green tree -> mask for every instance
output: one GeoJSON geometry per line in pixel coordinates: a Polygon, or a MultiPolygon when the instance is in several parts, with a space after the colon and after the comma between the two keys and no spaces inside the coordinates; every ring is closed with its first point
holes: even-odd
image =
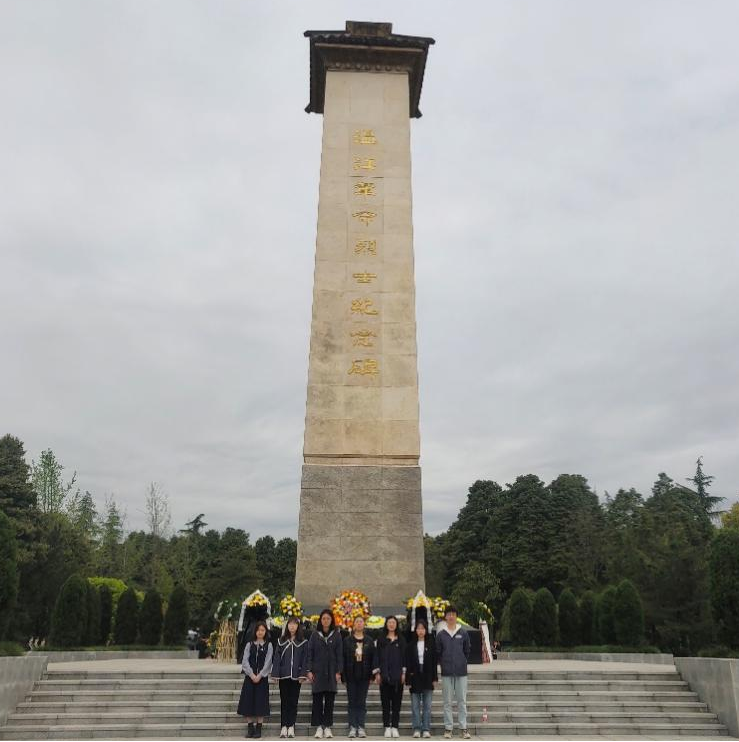
{"type": "Polygon", "coordinates": [[[63,510],[65,502],[72,491],[76,481],[76,471],[68,482],[64,482],[62,474],[65,467],[58,460],[51,449],[47,449],[42,452],[38,463],[32,461],[31,474],[32,487],[36,495],[38,505],[43,513],[57,513],[63,510]]]}
{"type": "Polygon", "coordinates": [[[197,536],[201,535],[201,533],[208,524],[203,520],[204,516],[204,513],[200,513],[191,520],[185,524],[185,528],[180,530],[179,532],[186,535],[197,536]]]}
{"type": "Polygon", "coordinates": [[[598,631],[601,641],[606,644],[616,644],[616,639],[614,617],[616,605],[616,588],[610,584],[599,594],[596,606],[598,631]]]}
{"type": "Polygon", "coordinates": [[[579,623],[581,634],[582,643],[590,646],[595,645],[599,642],[599,636],[597,624],[596,607],[596,595],[591,591],[585,591],[581,597],[579,607],[579,623]]]}
{"type": "Polygon", "coordinates": [[[724,529],[728,529],[739,530],[739,502],[735,502],[727,512],[721,514],[721,524],[724,529]]]}
{"type": "Polygon", "coordinates": [[[78,574],[72,574],[62,586],[52,613],[50,641],[56,647],[70,647],[83,645],[86,637],[88,613],[87,584],[86,580],[78,574]]]}
{"type": "Polygon", "coordinates": [[[0,509],[11,519],[15,521],[22,520],[30,509],[34,509],[36,502],[36,498],[29,479],[30,471],[29,467],[25,460],[25,453],[23,444],[19,439],[8,434],[0,438],[0,509]]]}
{"type": "Polygon", "coordinates": [[[500,593],[500,582],[489,567],[479,562],[471,561],[458,575],[454,589],[451,595],[451,599],[461,613],[468,621],[475,617],[480,618],[477,604],[481,602],[489,606],[493,605],[497,600],[500,593]]]}
{"type": "Polygon", "coordinates": [[[124,517],[121,513],[114,499],[111,497],[106,500],[105,515],[99,527],[100,541],[97,557],[97,566],[99,574],[106,577],[120,577],[123,572],[123,549],[122,545],[124,530],[124,517]]]}
{"type": "Polygon", "coordinates": [[[85,644],[89,646],[97,646],[100,642],[101,614],[101,601],[99,592],[97,587],[89,581],[86,581],[87,591],[87,626],[85,634],[85,644]]]}
{"type": "Polygon", "coordinates": [[[557,605],[551,591],[546,588],[540,588],[535,594],[533,603],[532,620],[533,639],[538,646],[555,646],[557,642],[557,605]]]}
{"type": "Polygon", "coordinates": [[[445,593],[445,582],[446,572],[444,556],[443,537],[439,536],[433,537],[426,533],[424,536],[424,562],[426,589],[427,595],[434,596],[443,596],[445,593]]]}
{"type": "Polygon", "coordinates": [[[576,645],[581,641],[580,616],[577,601],[573,592],[567,587],[560,595],[558,603],[558,608],[557,612],[559,627],[559,633],[561,644],[566,647],[571,647],[576,645]]]}
{"type": "Polygon", "coordinates": [[[273,590],[277,599],[294,590],[297,553],[297,542],[291,538],[282,538],[275,544],[274,553],[274,559],[272,571],[273,590]]]}
{"type": "Polygon", "coordinates": [[[121,596],[118,602],[114,628],[114,644],[119,645],[130,645],[136,642],[138,630],[139,608],[138,599],[135,590],[130,586],[121,596]]]}
{"type": "Polygon", "coordinates": [[[696,462],[696,471],[693,477],[687,479],[695,485],[697,497],[708,515],[713,515],[716,513],[715,508],[725,498],[709,495],[708,491],[715,477],[712,475],[706,475],[703,471],[702,456],[699,456],[696,462]]]}
{"type": "Polygon", "coordinates": [[[644,614],[641,599],[635,586],[630,580],[624,579],[619,584],[616,589],[613,619],[615,636],[617,643],[624,646],[637,647],[644,642],[644,614]]]}
{"type": "Polygon", "coordinates": [[[82,494],[76,493],[68,499],[67,506],[67,510],[70,521],[80,532],[84,534],[91,540],[96,540],[98,533],[98,515],[92,494],[88,490],[82,494]]]}
{"type": "Polygon", "coordinates": [[[162,602],[160,594],[154,588],[147,590],[142,604],[139,618],[140,638],[142,644],[149,645],[156,645],[160,643],[162,632],[163,617],[162,612],[162,602]]]}
{"type": "Polygon", "coordinates": [[[186,590],[181,586],[176,586],[170,596],[164,622],[163,638],[165,646],[173,646],[180,645],[185,643],[188,628],[189,618],[188,596],[186,590]]]}
{"type": "Polygon", "coordinates": [[[18,575],[15,536],[15,530],[9,517],[0,509],[0,641],[5,637],[10,618],[15,607],[18,590],[18,575]]]}
{"type": "Polygon", "coordinates": [[[520,587],[514,590],[511,596],[509,606],[509,615],[511,639],[514,645],[521,646],[527,646],[532,644],[533,640],[533,631],[532,614],[533,610],[532,601],[529,591],[524,588],[520,587]]]}
{"type": "Polygon", "coordinates": [[[716,535],[710,548],[710,592],[713,615],[720,640],[730,647],[739,647],[739,530],[730,528],[720,530],[716,535]]]}
{"type": "Polygon", "coordinates": [[[103,645],[107,645],[111,635],[113,612],[113,599],[110,587],[106,583],[99,586],[100,612],[100,640],[103,645]]]}

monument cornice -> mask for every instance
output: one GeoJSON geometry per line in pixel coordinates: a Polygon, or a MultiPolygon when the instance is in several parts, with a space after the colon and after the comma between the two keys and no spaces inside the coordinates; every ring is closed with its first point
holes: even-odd
{"type": "Polygon", "coordinates": [[[347,21],[345,31],[307,31],[303,34],[310,39],[310,100],[305,112],[323,113],[325,96],[326,72],[330,70],[407,73],[409,88],[409,116],[416,118],[421,116],[419,105],[429,45],[436,43],[433,38],[392,34],[392,24],[347,21]]]}

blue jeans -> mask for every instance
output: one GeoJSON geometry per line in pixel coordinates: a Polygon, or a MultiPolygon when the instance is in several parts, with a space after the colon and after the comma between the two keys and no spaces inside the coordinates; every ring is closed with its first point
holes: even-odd
{"type": "Polygon", "coordinates": [[[445,729],[451,731],[453,728],[453,702],[456,701],[458,717],[459,728],[463,730],[467,728],[467,716],[466,701],[468,681],[468,676],[442,676],[443,703],[443,713],[445,729]]]}
{"type": "Polygon", "coordinates": [[[431,709],[433,690],[425,690],[420,693],[411,693],[412,715],[412,726],[413,730],[426,731],[430,732],[431,714],[431,709]]]}
{"type": "Polygon", "coordinates": [[[346,679],[346,686],[348,701],[348,726],[356,729],[363,728],[365,724],[367,710],[366,705],[367,696],[368,692],[369,680],[360,680],[346,679]]]}

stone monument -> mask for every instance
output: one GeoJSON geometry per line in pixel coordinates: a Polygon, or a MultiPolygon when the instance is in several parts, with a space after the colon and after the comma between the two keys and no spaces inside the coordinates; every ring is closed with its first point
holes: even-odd
{"type": "Polygon", "coordinates": [[[306,31],[310,44],[310,101],[305,111],[324,114],[314,283],[295,592],[308,611],[324,607],[343,589],[359,589],[369,596],[375,613],[401,610],[403,600],[424,588],[424,573],[415,302],[411,198],[410,117],[420,117],[419,102],[428,48],[434,39],[393,34],[391,23],[347,22],[345,31],[306,31]]]}

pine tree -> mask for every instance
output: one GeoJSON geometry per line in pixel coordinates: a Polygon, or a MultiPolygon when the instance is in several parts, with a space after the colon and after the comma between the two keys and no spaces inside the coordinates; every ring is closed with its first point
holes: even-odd
{"type": "Polygon", "coordinates": [[[514,589],[509,602],[509,615],[511,639],[512,643],[517,646],[528,646],[532,644],[533,640],[532,611],[532,601],[529,591],[522,587],[514,589]]]}
{"type": "Polygon", "coordinates": [[[4,435],[0,440],[0,509],[11,519],[16,521],[22,519],[28,511],[35,507],[36,498],[29,479],[30,469],[25,460],[25,453],[23,443],[17,438],[10,435],[4,435]]]}
{"type": "Polygon", "coordinates": [[[739,530],[731,529],[723,529],[716,534],[710,549],[710,591],[713,614],[720,640],[728,646],[739,648],[739,530]]]}
{"type": "Polygon", "coordinates": [[[557,616],[558,614],[559,632],[561,646],[570,647],[577,645],[581,641],[580,618],[577,601],[573,592],[567,587],[561,594],[559,598],[557,616]]]}
{"type": "Polygon", "coordinates": [[[85,643],[87,627],[88,615],[87,581],[78,574],[73,574],[63,584],[52,613],[50,640],[53,645],[59,647],[68,647],[81,646],[85,643]]]}
{"type": "Polygon", "coordinates": [[[135,590],[129,587],[121,596],[118,602],[116,613],[114,632],[114,644],[119,645],[131,645],[136,642],[138,631],[139,607],[135,590]]]}
{"type": "Polygon", "coordinates": [[[633,583],[627,579],[623,579],[616,588],[613,620],[615,637],[618,644],[630,647],[638,647],[644,642],[644,614],[641,599],[633,583]]]}
{"type": "Polygon", "coordinates": [[[614,615],[616,600],[616,588],[612,585],[606,587],[600,594],[597,601],[597,619],[598,631],[601,641],[606,644],[615,644],[616,640],[614,620],[614,615]]]}
{"type": "Polygon", "coordinates": [[[705,510],[710,515],[716,514],[715,507],[726,498],[716,496],[712,496],[707,493],[715,477],[712,475],[706,475],[703,471],[702,460],[702,456],[699,456],[696,462],[696,471],[693,477],[686,480],[692,482],[695,486],[697,495],[705,510]]]}
{"type": "Polygon", "coordinates": [[[177,646],[185,643],[187,634],[189,620],[188,603],[188,596],[183,586],[176,586],[171,593],[164,622],[163,641],[166,646],[177,646]]]}
{"type": "Polygon", "coordinates": [[[159,644],[161,639],[163,619],[162,612],[162,602],[160,594],[157,590],[152,588],[147,591],[142,604],[139,618],[140,638],[142,644],[153,646],[159,644]]]}
{"type": "Polygon", "coordinates": [[[533,603],[532,620],[533,638],[537,646],[555,646],[557,641],[557,606],[554,598],[551,592],[546,588],[541,588],[535,594],[533,603]]]}

